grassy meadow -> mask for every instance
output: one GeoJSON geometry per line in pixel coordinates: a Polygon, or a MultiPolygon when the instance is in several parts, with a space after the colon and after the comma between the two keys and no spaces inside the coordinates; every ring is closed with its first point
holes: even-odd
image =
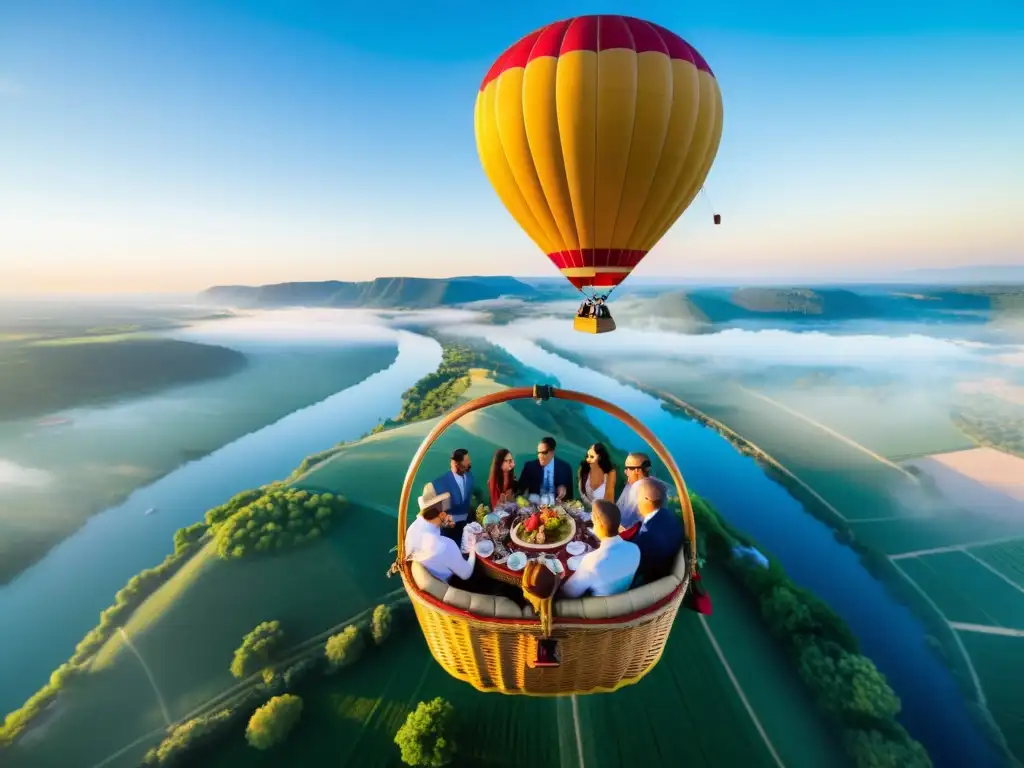
{"type": "Polygon", "coordinates": [[[7,580],[77,528],[91,515],[122,502],[133,490],[149,484],[185,462],[203,456],[236,439],[360,381],[391,364],[398,353],[394,346],[358,346],[319,350],[250,353],[247,366],[233,374],[216,380],[186,385],[105,407],[69,411],[73,423],[43,428],[28,420],[0,422],[0,455],[18,465],[47,473],[47,482],[32,486],[0,485],[0,582],[7,580]]]}
{"type": "MultiPolygon", "coordinates": [[[[131,766],[160,739],[164,707],[174,721],[236,684],[228,671],[231,655],[245,633],[262,620],[280,619],[290,647],[374,605],[401,584],[385,577],[395,536],[394,508],[407,461],[435,419],[397,427],[343,447],[293,483],[300,487],[341,493],[353,502],[322,542],[271,557],[237,561],[218,560],[208,545],[137,610],[123,630],[108,641],[85,676],[70,681],[51,716],[11,748],[12,765],[29,768],[70,764],[92,765],[137,742],[106,766],[131,766]]],[[[241,731],[203,759],[203,765],[397,764],[393,735],[418,701],[440,695],[449,699],[474,731],[459,759],[463,765],[551,764],[551,754],[577,765],[570,701],[482,694],[448,677],[429,655],[411,615],[387,644],[335,678],[312,677],[296,691],[306,699],[302,720],[285,747],[263,754],[246,746],[241,731]]],[[[655,764],[678,756],[698,765],[770,766],[776,764],[696,614],[683,610],[660,666],[640,683],[617,694],[582,698],[577,709],[587,765],[619,766],[622,754],[655,764]],[[648,723],[667,724],[653,734],[648,723]]],[[[711,566],[707,573],[716,609],[708,623],[773,746],[790,768],[842,765],[844,760],[789,661],[770,639],[748,597],[711,566]]],[[[592,436],[592,427],[574,421],[555,430],[549,420],[535,425],[524,414],[545,420],[558,409],[530,411],[506,405],[488,409],[452,428],[424,465],[420,481],[444,471],[450,449],[463,445],[475,454],[478,483],[497,444],[529,452],[541,431],[554,433],[563,457],[579,456],[592,436]]],[[[497,385],[478,374],[465,397],[475,396],[497,385]]]]}

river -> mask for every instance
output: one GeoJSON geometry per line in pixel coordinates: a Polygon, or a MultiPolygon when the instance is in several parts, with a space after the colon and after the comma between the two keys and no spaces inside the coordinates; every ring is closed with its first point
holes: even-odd
{"type": "MultiPolygon", "coordinates": [[[[830,528],[809,514],[785,488],[769,478],[753,458],[742,454],[714,430],[662,408],[662,401],[612,378],[548,352],[521,337],[494,332],[486,334],[491,341],[502,346],[524,364],[555,376],[563,387],[587,392],[619,405],[655,432],[676,460],[690,488],[707,499],[735,526],[755,538],[768,552],[777,557],[794,580],[826,601],[850,625],[864,652],[886,676],[904,705],[899,721],[928,749],[936,768],[982,768],[1004,764],[970,716],[962,694],[950,671],[925,644],[926,630],[909,609],[890,597],[884,586],[864,569],[854,551],[836,541],[830,528]]],[[[635,433],[616,419],[589,408],[592,421],[617,445],[625,449],[639,445],[635,433]]]]}
{"type": "Polygon", "coordinates": [[[150,485],[136,490],[122,503],[95,516],[41,559],[0,590],[0,659],[0,712],[5,713],[19,706],[46,681],[52,670],[71,656],[78,641],[97,624],[99,613],[112,603],[114,595],[135,573],[158,564],[170,551],[173,532],[202,518],[207,509],[219,505],[238,492],[286,477],[306,456],[326,449],[339,442],[360,437],[374,427],[381,416],[399,412],[403,391],[440,364],[441,346],[431,338],[397,330],[398,356],[391,366],[346,389],[245,436],[196,461],[190,462],[150,485]],[[150,507],[158,510],[154,515],[141,514],[150,507]]]}

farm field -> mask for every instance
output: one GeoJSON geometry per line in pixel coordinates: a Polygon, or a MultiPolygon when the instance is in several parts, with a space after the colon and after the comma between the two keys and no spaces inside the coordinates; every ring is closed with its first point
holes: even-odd
{"type": "Polygon", "coordinates": [[[970,549],[971,554],[993,567],[1024,590],[1024,538],[1019,540],[979,547],[974,547],[970,549]]]}
{"type": "MultiPolygon", "coordinates": [[[[354,669],[336,678],[318,678],[299,692],[306,702],[302,720],[281,751],[261,754],[247,746],[241,732],[206,758],[204,765],[215,767],[334,764],[339,765],[400,766],[393,735],[419,701],[441,696],[453,703],[458,721],[474,734],[454,766],[579,765],[571,700],[485,694],[449,677],[431,658],[411,616],[404,619],[412,625],[354,669]]],[[[776,766],[775,762],[730,681],[696,615],[684,610],[679,616],[665,653],[657,668],[637,684],[611,694],[578,697],[577,705],[583,764],[600,768],[633,764],[666,765],[675,757],[695,766],[776,766]]],[[[710,618],[717,638],[781,758],[791,768],[844,764],[788,667],[764,668],[766,645],[750,642],[753,627],[740,595],[717,581],[712,588],[724,615],[710,618]],[[727,640],[734,630],[747,630],[727,640]]]]}
{"type": "Polygon", "coordinates": [[[1020,702],[1018,681],[1024,673],[1024,588],[1013,580],[1024,568],[1024,538],[1015,541],[981,547],[965,547],[951,551],[893,559],[894,563],[927,594],[956,634],[986,698],[989,711],[1017,759],[1024,762],[1024,740],[1020,736],[1024,715],[1020,702]],[[1011,636],[994,634],[999,631],[1010,632],[1011,636]]]}
{"type": "MultiPolygon", "coordinates": [[[[894,562],[927,593],[949,621],[1018,629],[1024,630],[1024,590],[1008,583],[964,551],[953,551],[915,557],[901,558],[894,562]]],[[[1024,643],[1019,651],[1024,654],[1024,643]]]]}
{"type": "Polygon", "coordinates": [[[972,632],[960,632],[959,636],[973,661],[987,698],[988,707],[1003,733],[1011,750],[1019,764],[1024,762],[1024,699],[1021,695],[1020,681],[1024,679],[1024,638],[999,636],[972,632]]]}

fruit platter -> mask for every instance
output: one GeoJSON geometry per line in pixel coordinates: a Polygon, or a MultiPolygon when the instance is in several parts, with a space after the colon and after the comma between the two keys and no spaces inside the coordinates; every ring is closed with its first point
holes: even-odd
{"type": "Polygon", "coordinates": [[[543,506],[537,510],[516,518],[510,527],[510,536],[513,543],[521,548],[534,551],[555,550],[563,547],[576,535],[576,523],[572,516],[558,508],[543,506]]]}

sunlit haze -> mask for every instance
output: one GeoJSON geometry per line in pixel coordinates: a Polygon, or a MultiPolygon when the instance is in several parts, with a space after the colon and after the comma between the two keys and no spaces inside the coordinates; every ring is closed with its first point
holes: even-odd
{"type": "Polygon", "coordinates": [[[706,57],[721,83],[726,116],[722,144],[707,183],[710,202],[699,198],[636,272],[640,276],[856,276],[908,268],[1024,262],[1020,206],[1024,196],[1024,101],[1013,95],[1024,79],[1024,4],[1007,0],[953,3],[874,2],[824,5],[806,0],[781,5],[735,0],[713,3],[445,3],[443,12],[431,4],[275,2],[69,3],[38,0],[0,5],[0,292],[95,291],[193,291],[215,284],[466,274],[557,275],[505,211],[480,168],[473,133],[473,106],[480,80],[496,56],[522,35],[553,19],[584,13],[617,12],[648,18],[681,33],[706,57]],[[724,215],[721,228],[711,225],[712,210],[724,215]]]}

